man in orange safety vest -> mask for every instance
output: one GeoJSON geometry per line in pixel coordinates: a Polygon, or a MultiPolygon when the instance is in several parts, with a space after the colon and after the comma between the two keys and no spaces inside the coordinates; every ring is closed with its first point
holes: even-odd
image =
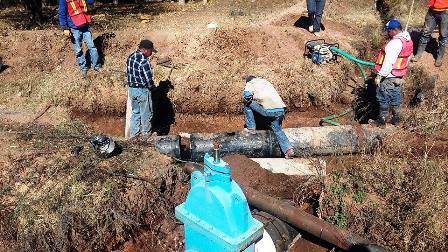
{"type": "Polygon", "coordinates": [[[375,83],[377,87],[376,92],[376,97],[378,101],[380,111],[378,120],[369,120],[369,123],[378,126],[385,126],[386,120],[390,109],[393,115],[391,122],[392,124],[397,125],[400,121],[400,112],[402,99],[401,90],[401,86],[403,82],[403,77],[406,75],[408,66],[409,60],[413,52],[413,44],[410,35],[407,31],[402,31],[401,23],[395,19],[391,19],[386,25],[385,30],[390,40],[387,43],[381,50],[375,62],[375,69],[378,73],[375,79],[375,83]]]}
{"type": "Polygon", "coordinates": [[[98,52],[94,44],[92,34],[90,30],[89,24],[91,21],[91,17],[88,13],[89,6],[93,5],[93,0],[59,0],[59,20],[60,26],[63,30],[63,34],[71,39],[73,49],[83,76],[87,75],[88,65],[82,49],[83,40],[86,44],[89,52],[91,63],[90,65],[94,70],[99,71],[101,66],[100,65],[98,52]]]}

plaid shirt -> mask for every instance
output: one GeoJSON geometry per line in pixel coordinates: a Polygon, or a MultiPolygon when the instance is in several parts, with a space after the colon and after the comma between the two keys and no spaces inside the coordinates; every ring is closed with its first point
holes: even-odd
{"type": "Polygon", "coordinates": [[[142,88],[146,87],[152,89],[153,84],[152,76],[153,77],[151,66],[147,58],[143,54],[143,53],[137,50],[128,57],[127,62],[127,69],[128,83],[129,87],[142,88]]]}

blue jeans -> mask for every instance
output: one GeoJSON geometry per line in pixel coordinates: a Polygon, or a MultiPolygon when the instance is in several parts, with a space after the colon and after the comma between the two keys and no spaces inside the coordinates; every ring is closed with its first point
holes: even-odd
{"type": "Polygon", "coordinates": [[[82,44],[83,40],[86,43],[89,53],[91,61],[91,66],[96,69],[100,67],[98,62],[99,58],[98,52],[94,44],[92,35],[89,28],[86,27],[81,29],[71,29],[72,36],[71,40],[73,49],[76,57],[78,65],[80,66],[81,70],[87,70],[88,68],[85,56],[82,49],[82,44]]]}
{"type": "Polygon", "coordinates": [[[387,118],[389,112],[389,108],[399,109],[402,103],[401,86],[396,82],[400,79],[394,78],[385,78],[380,84],[376,91],[376,97],[378,101],[379,105],[380,113],[380,117],[387,118]]]}
{"type": "Polygon", "coordinates": [[[282,151],[285,154],[288,149],[292,148],[288,139],[281,127],[282,121],[284,117],[284,111],[275,112],[271,112],[268,110],[266,110],[260,105],[254,101],[252,101],[249,106],[244,105],[244,111],[246,127],[249,129],[255,129],[256,125],[254,115],[254,111],[269,120],[270,126],[276,137],[282,151]]]}
{"type": "Polygon", "coordinates": [[[307,5],[308,15],[310,23],[313,27],[313,31],[316,32],[320,32],[321,28],[321,21],[325,5],[326,0],[307,0],[307,5]]]}
{"type": "Polygon", "coordinates": [[[151,133],[151,126],[152,128],[151,122],[153,115],[152,105],[151,92],[148,88],[135,88],[129,87],[128,89],[129,95],[130,100],[131,98],[131,107],[132,111],[130,123],[130,138],[137,136],[141,129],[143,135],[147,135],[151,133]]]}
{"type": "Polygon", "coordinates": [[[431,11],[433,10],[428,10],[428,11],[425,18],[425,25],[423,33],[419,43],[422,45],[426,45],[429,41],[431,38],[432,31],[436,28],[437,24],[439,25],[439,46],[446,46],[446,45],[448,41],[448,11],[441,12],[431,11]]]}

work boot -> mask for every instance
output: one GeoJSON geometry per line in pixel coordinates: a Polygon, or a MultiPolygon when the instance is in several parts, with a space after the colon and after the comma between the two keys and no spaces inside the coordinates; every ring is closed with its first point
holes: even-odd
{"type": "Polygon", "coordinates": [[[391,124],[395,125],[393,126],[398,126],[400,124],[401,120],[401,108],[399,107],[393,107],[391,108],[392,112],[392,116],[393,115],[391,120],[391,124]]]}
{"type": "Polygon", "coordinates": [[[368,124],[374,126],[384,128],[386,125],[385,120],[384,118],[380,118],[376,120],[370,119],[368,120],[368,124]]]}
{"type": "Polygon", "coordinates": [[[369,119],[368,122],[370,125],[379,127],[384,128],[386,125],[386,119],[388,115],[388,110],[380,110],[380,114],[378,119],[377,120],[369,119]]]}
{"type": "Polygon", "coordinates": [[[443,63],[443,59],[445,52],[446,47],[442,45],[439,45],[439,47],[437,57],[435,62],[435,66],[437,67],[441,67],[443,63]]]}
{"type": "Polygon", "coordinates": [[[87,70],[81,70],[81,77],[85,79],[87,76],[87,70]]]}
{"type": "Polygon", "coordinates": [[[285,159],[292,159],[294,156],[295,155],[294,150],[295,149],[291,148],[287,150],[285,154],[285,159]]]}
{"type": "Polygon", "coordinates": [[[424,44],[420,43],[417,50],[416,54],[412,57],[411,61],[414,62],[418,62],[421,58],[423,54],[424,50],[425,52],[426,46],[428,44],[424,44]]]}

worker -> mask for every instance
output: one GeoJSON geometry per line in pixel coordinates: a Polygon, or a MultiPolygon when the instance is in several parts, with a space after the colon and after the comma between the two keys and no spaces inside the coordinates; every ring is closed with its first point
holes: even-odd
{"type": "Polygon", "coordinates": [[[416,54],[412,60],[414,63],[421,59],[423,52],[424,52],[433,32],[437,25],[439,26],[439,45],[436,58],[435,65],[437,67],[441,67],[443,58],[448,40],[448,0],[429,0],[428,5],[429,8],[425,18],[424,28],[423,33],[420,39],[416,54]]]}
{"type": "Polygon", "coordinates": [[[59,0],[59,24],[63,31],[64,36],[70,38],[75,55],[83,76],[86,76],[88,67],[82,48],[82,42],[84,41],[87,46],[89,53],[91,62],[91,66],[95,71],[100,71],[99,57],[98,52],[94,44],[92,35],[89,24],[91,21],[91,17],[88,13],[88,8],[93,5],[93,0],[69,0],[59,0]]]}
{"type": "Polygon", "coordinates": [[[128,95],[131,102],[130,134],[131,139],[135,137],[141,133],[145,137],[149,139],[151,136],[151,132],[152,126],[151,122],[153,115],[153,109],[151,94],[151,90],[154,86],[153,75],[153,71],[150,63],[151,57],[156,51],[152,41],[144,39],[140,43],[138,49],[129,56],[127,60],[127,65],[128,95]]]}
{"type": "Polygon", "coordinates": [[[402,31],[401,23],[397,19],[392,19],[386,24],[385,31],[387,33],[389,40],[385,46],[381,50],[375,63],[375,69],[378,73],[375,79],[376,89],[376,95],[379,105],[379,119],[375,120],[369,120],[369,123],[378,126],[385,126],[389,111],[390,108],[393,116],[391,122],[394,125],[398,125],[400,121],[401,104],[402,100],[401,87],[403,83],[403,78],[406,74],[409,60],[413,52],[413,44],[410,35],[407,31],[402,31]]]}
{"type": "Polygon", "coordinates": [[[307,7],[309,20],[309,32],[316,34],[314,35],[318,35],[321,30],[321,22],[324,9],[326,0],[307,0],[306,3],[307,3],[307,7]]]}
{"type": "Polygon", "coordinates": [[[244,131],[254,134],[256,129],[256,124],[254,114],[254,112],[258,114],[269,121],[271,129],[273,130],[281,149],[287,159],[294,157],[294,151],[287,137],[281,127],[282,121],[285,114],[285,108],[286,106],[273,86],[269,81],[250,75],[244,78],[246,84],[243,93],[243,97],[245,121],[246,127],[244,131]]]}

